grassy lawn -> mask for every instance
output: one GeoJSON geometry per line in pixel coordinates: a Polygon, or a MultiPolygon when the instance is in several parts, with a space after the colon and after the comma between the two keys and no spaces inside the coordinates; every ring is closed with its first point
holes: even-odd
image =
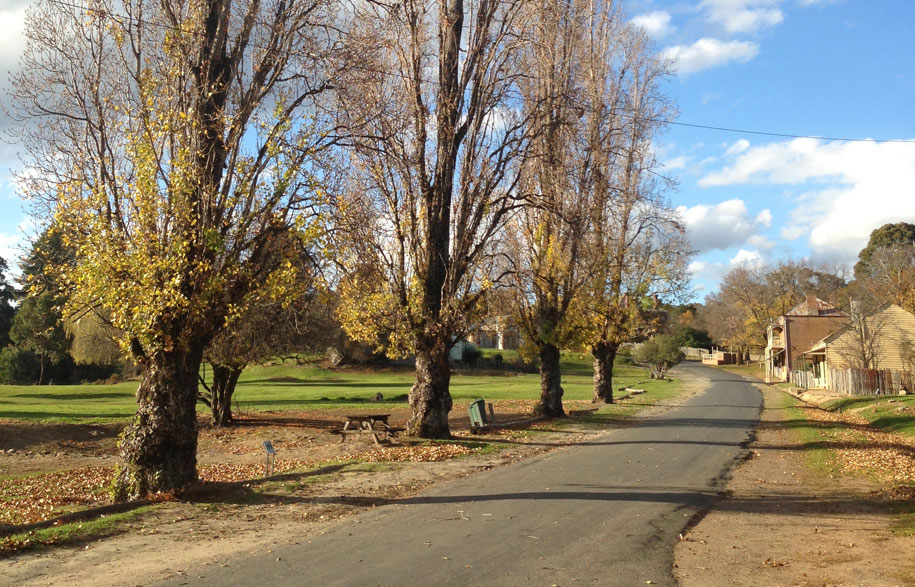
{"type": "Polygon", "coordinates": [[[856,396],[834,400],[823,405],[827,410],[842,412],[852,412],[859,416],[866,418],[874,428],[884,431],[915,437],[915,396],[856,396]]]}
{"type": "Polygon", "coordinates": [[[838,474],[838,469],[835,464],[835,453],[828,448],[831,439],[819,423],[808,420],[803,412],[799,407],[802,402],[795,397],[786,393],[781,393],[776,396],[776,404],[772,408],[785,411],[780,424],[790,429],[795,430],[806,447],[806,458],[809,465],[816,470],[829,474],[838,474]]]}
{"type": "Polygon", "coordinates": [[[761,381],[765,381],[765,365],[761,363],[757,363],[752,363],[738,366],[736,365],[723,365],[717,368],[730,372],[757,379],[761,381]]]}
{"type": "Polygon", "coordinates": [[[53,527],[9,535],[0,537],[0,552],[8,552],[19,551],[56,544],[65,544],[70,545],[97,540],[102,538],[119,534],[129,531],[125,523],[137,518],[150,511],[150,506],[142,506],[127,512],[111,514],[107,516],[83,521],[64,523],[53,527]]]}
{"type": "MultiPolygon", "coordinates": [[[[378,392],[383,396],[382,404],[404,404],[414,379],[410,369],[375,370],[325,369],[316,366],[287,363],[251,367],[243,373],[234,396],[241,413],[308,409],[354,408],[373,399],[378,392]]],[[[123,420],[134,415],[137,382],[124,382],[112,385],[34,386],[0,386],[0,418],[23,420],[90,423],[123,420]]],[[[488,400],[536,400],[539,396],[539,375],[489,370],[466,370],[452,375],[451,393],[456,403],[465,403],[482,396],[488,400]]],[[[565,374],[563,378],[564,400],[590,400],[592,392],[591,356],[574,353],[563,353],[562,364],[565,374]]],[[[667,384],[649,381],[646,370],[634,367],[616,367],[613,387],[636,386],[646,388],[663,387],[667,384]]],[[[517,354],[512,351],[501,351],[507,363],[516,360],[517,354]]],[[[205,412],[207,407],[200,405],[200,411],[205,412]]]]}

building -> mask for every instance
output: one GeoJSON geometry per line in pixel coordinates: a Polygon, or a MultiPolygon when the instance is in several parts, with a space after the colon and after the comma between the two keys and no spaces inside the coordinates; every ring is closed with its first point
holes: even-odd
{"type": "Polygon", "coordinates": [[[800,357],[816,343],[848,323],[848,315],[835,307],[819,299],[813,294],[807,294],[805,301],[799,304],[773,322],[767,329],[767,346],[765,350],[766,374],[766,382],[791,382],[791,369],[796,359],[800,357]]]}
{"type": "MultiPolygon", "coordinates": [[[[897,305],[888,302],[859,318],[855,315],[842,327],[815,343],[799,357],[794,367],[797,379],[804,377],[803,387],[834,389],[851,393],[858,391],[877,391],[876,379],[881,378],[885,381],[882,392],[894,386],[887,376],[868,372],[911,372],[915,349],[915,316],[897,305]],[[866,379],[875,379],[868,385],[866,379]],[[855,386],[866,388],[855,390],[855,386]],[[874,390],[866,389],[874,386],[874,390]]],[[[899,377],[893,374],[890,379],[899,377]]],[[[910,384],[908,391],[912,391],[910,384]]]]}
{"type": "Polygon", "coordinates": [[[501,350],[518,349],[520,345],[520,335],[519,330],[510,317],[506,316],[488,317],[469,330],[466,337],[468,341],[480,348],[496,348],[501,350]]]}

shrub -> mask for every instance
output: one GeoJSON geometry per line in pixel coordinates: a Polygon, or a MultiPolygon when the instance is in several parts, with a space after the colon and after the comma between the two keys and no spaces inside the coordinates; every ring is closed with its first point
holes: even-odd
{"type": "Polygon", "coordinates": [[[616,355],[614,359],[614,365],[619,366],[630,366],[634,364],[632,356],[632,348],[628,346],[624,346],[619,348],[616,355]]]}
{"type": "Polygon", "coordinates": [[[481,356],[482,356],[482,352],[473,345],[465,344],[462,349],[461,359],[463,363],[471,367],[476,367],[481,356]]]}
{"type": "Polygon", "coordinates": [[[40,370],[39,359],[33,351],[9,344],[0,354],[0,383],[7,384],[31,384],[37,382],[40,370]]]}
{"type": "Polygon", "coordinates": [[[661,335],[643,343],[636,349],[633,355],[637,361],[649,364],[651,371],[651,378],[660,379],[664,377],[668,369],[681,361],[685,358],[674,336],[670,335],[661,335]]]}

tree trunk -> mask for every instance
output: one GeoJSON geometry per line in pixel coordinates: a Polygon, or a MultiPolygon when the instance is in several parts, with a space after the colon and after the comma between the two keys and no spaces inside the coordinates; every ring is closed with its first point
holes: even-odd
{"type": "Polygon", "coordinates": [[[422,349],[416,349],[416,379],[409,396],[411,415],[407,428],[408,435],[425,438],[450,438],[448,416],[453,404],[449,391],[450,377],[449,348],[445,343],[438,343],[422,349]]]}
{"type": "Polygon", "coordinates": [[[187,354],[161,351],[150,357],[143,374],[137,393],[138,409],[132,422],[124,431],[118,446],[124,462],[117,470],[113,486],[114,500],[120,502],[130,499],[140,499],[157,492],[179,492],[197,479],[196,459],[198,427],[196,413],[198,375],[203,353],[203,345],[187,354]]]}
{"type": "Polygon", "coordinates": [[[213,418],[213,424],[218,427],[229,425],[233,418],[231,408],[231,402],[237,382],[243,370],[243,367],[229,367],[218,365],[213,365],[213,380],[211,406],[213,418]]]}
{"type": "Polygon", "coordinates": [[[597,344],[592,348],[592,352],[594,369],[594,395],[592,401],[596,403],[603,403],[610,404],[614,403],[612,379],[615,358],[618,349],[618,345],[602,341],[597,344]]]}
{"type": "Polygon", "coordinates": [[[561,386],[560,352],[556,346],[551,344],[543,344],[540,349],[540,364],[541,386],[540,402],[535,409],[535,414],[551,418],[563,417],[565,415],[562,403],[562,398],[564,391],[561,386]]]}
{"type": "Polygon", "coordinates": [[[38,384],[40,387],[43,383],[43,377],[45,366],[45,356],[43,352],[39,354],[40,369],[39,374],[38,384]]]}

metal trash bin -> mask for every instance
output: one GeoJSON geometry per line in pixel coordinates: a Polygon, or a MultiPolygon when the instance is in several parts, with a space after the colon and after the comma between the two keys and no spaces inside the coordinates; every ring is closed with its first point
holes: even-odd
{"type": "Polygon", "coordinates": [[[468,408],[471,428],[481,428],[485,426],[489,423],[487,418],[485,400],[479,399],[472,402],[471,403],[468,408]]]}

